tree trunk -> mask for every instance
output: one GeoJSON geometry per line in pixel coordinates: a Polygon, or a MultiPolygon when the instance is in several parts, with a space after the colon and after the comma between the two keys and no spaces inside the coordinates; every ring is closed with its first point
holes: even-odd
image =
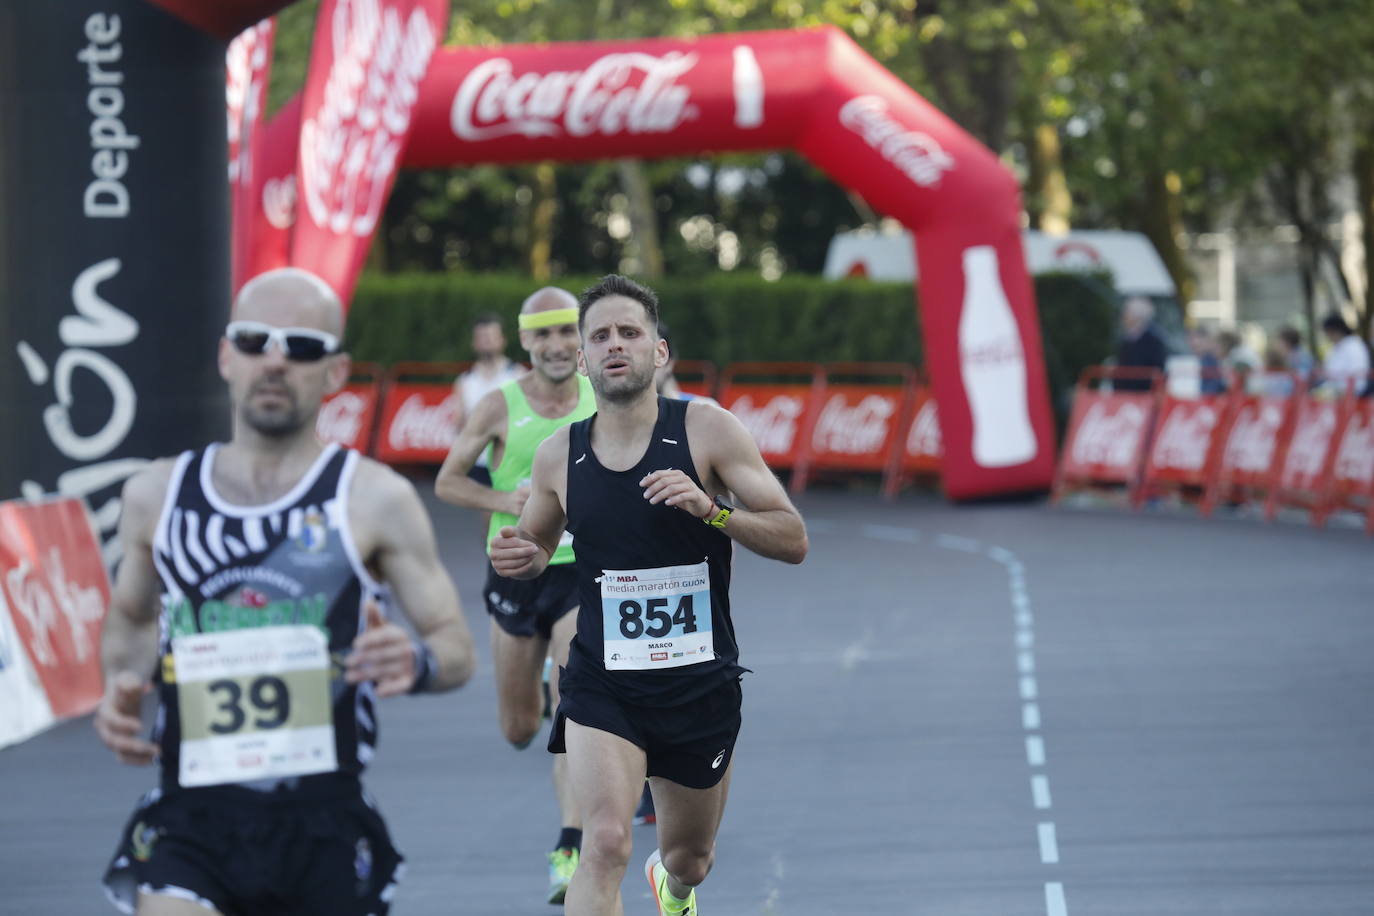
{"type": "Polygon", "coordinates": [[[530,213],[529,244],[529,267],[532,278],[541,283],[547,282],[551,275],[550,266],[554,225],[558,207],[555,167],[551,162],[541,162],[533,168],[533,188],[534,196],[530,213]]]}
{"type": "Polygon", "coordinates": [[[1146,176],[1144,206],[1144,232],[1152,241],[1174,283],[1180,302],[1185,309],[1195,296],[1195,284],[1182,250],[1178,242],[1183,230],[1181,214],[1181,181],[1176,172],[1151,170],[1146,176]]]}
{"type": "Polygon", "coordinates": [[[641,162],[636,159],[617,159],[617,169],[622,189],[627,199],[631,231],[626,248],[629,256],[638,262],[638,272],[643,276],[651,279],[663,276],[663,257],[658,232],[657,221],[652,192],[641,162]]]}
{"type": "Polygon", "coordinates": [[[1357,192],[1356,210],[1361,220],[1361,239],[1363,251],[1363,284],[1364,300],[1359,311],[1360,336],[1369,341],[1372,322],[1374,318],[1374,140],[1367,131],[1355,152],[1353,165],[1357,192]]]}
{"type": "Polygon", "coordinates": [[[1057,130],[1053,124],[1037,123],[1031,130],[1027,145],[1029,156],[1029,170],[1026,197],[1031,227],[1052,234],[1065,234],[1071,229],[1072,200],[1063,168],[1062,153],[1057,130]]]}

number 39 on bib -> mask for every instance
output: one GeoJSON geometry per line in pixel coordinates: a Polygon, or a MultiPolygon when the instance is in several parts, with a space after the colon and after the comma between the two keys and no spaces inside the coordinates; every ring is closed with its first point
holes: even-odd
{"type": "Polygon", "coordinates": [[[656,670],[696,664],[714,659],[710,582],[707,562],[699,564],[634,570],[604,570],[600,579],[603,614],[604,657],[607,670],[656,670]]]}
{"type": "Polygon", "coordinates": [[[187,635],[172,640],[181,728],[179,783],[186,787],[286,777],[333,771],[337,767],[329,681],[329,656],[325,634],[313,626],[293,625],[187,635]]]}

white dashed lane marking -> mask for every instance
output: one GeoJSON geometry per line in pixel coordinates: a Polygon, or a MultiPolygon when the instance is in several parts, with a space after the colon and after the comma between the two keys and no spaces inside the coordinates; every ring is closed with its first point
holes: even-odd
{"type": "MultiPolygon", "coordinates": [[[[1049,776],[1046,772],[1046,747],[1041,731],[1040,687],[1036,677],[1034,618],[1025,579],[1025,567],[1012,551],[996,545],[985,545],[978,540],[959,535],[937,534],[930,538],[935,547],[984,556],[1004,567],[1007,573],[1014,627],[1014,639],[1018,690],[1022,705],[1022,718],[1027,764],[1030,770],[1031,799],[1035,810],[1042,813],[1052,810],[1049,776]]],[[[880,541],[914,544],[922,542],[922,533],[917,529],[883,525],[867,524],[859,528],[863,536],[880,541]]],[[[1056,824],[1052,821],[1044,820],[1037,823],[1037,843],[1042,864],[1055,867],[1060,861],[1056,824]]],[[[1046,916],[1068,916],[1064,886],[1060,881],[1047,881],[1044,886],[1046,916]]],[[[833,530],[833,526],[823,521],[809,525],[814,531],[833,530]]]]}

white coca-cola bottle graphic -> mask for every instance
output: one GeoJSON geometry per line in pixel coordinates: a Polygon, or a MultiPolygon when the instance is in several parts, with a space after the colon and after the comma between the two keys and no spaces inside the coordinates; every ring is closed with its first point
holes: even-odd
{"type": "Polygon", "coordinates": [[[736,127],[746,129],[759,127],[763,123],[764,101],[764,85],[762,73],[751,47],[747,45],[738,45],[733,50],[733,67],[732,78],[735,101],[735,112],[734,123],[736,127]]]}
{"type": "Polygon", "coordinates": [[[1036,453],[1036,440],[1028,416],[1026,360],[1022,343],[1012,312],[1001,285],[996,250],[991,246],[972,246],[963,252],[965,291],[959,325],[959,354],[963,382],[973,421],[972,455],[978,465],[991,468],[1013,466],[1030,460],[1036,453]]]}

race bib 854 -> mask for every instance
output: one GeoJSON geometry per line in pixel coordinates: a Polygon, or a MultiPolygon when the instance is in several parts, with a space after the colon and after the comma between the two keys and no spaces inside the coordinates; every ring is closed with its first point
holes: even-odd
{"type": "Polygon", "coordinates": [[[696,664],[714,659],[710,582],[707,562],[699,564],[636,570],[604,570],[600,580],[603,609],[604,658],[607,670],[653,670],[696,664]]]}

